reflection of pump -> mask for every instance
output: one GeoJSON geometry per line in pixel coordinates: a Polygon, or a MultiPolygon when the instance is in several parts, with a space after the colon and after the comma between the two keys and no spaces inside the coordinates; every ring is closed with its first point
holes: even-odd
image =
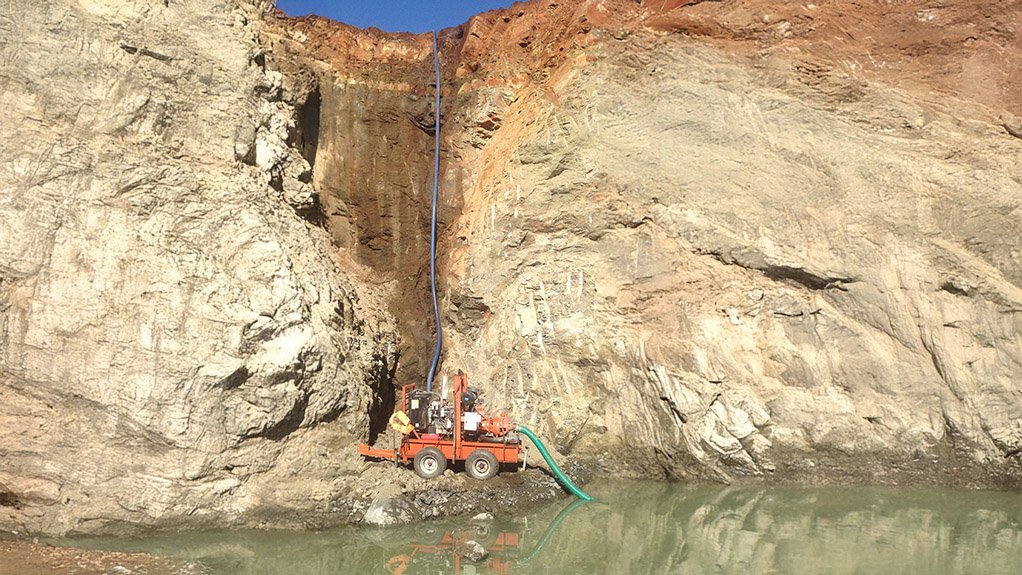
{"type": "Polygon", "coordinates": [[[412,543],[410,553],[393,556],[386,563],[387,572],[392,575],[405,575],[411,567],[414,572],[422,572],[428,567],[430,572],[438,572],[438,569],[450,568],[455,575],[467,575],[471,573],[493,575],[506,575],[510,573],[511,563],[503,554],[518,548],[520,539],[519,533],[500,531],[492,535],[488,526],[473,526],[447,531],[436,542],[428,544],[412,543]],[[480,564],[470,563],[459,554],[459,547],[470,541],[477,541],[485,547],[489,554],[480,564]]]}
{"type": "Polygon", "coordinates": [[[411,556],[404,554],[392,557],[387,561],[386,566],[387,572],[393,575],[404,575],[411,561],[411,556]]]}
{"type": "Polygon", "coordinates": [[[389,575],[407,575],[412,567],[411,573],[451,569],[455,575],[481,574],[496,575],[509,575],[515,564],[524,565],[538,557],[557,532],[563,522],[576,510],[588,501],[575,499],[558,513],[526,555],[515,557],[524,537],[518,532],[498,530],[495,534],[489,525],[473,525],[446,531],[433,543],[412,543],[410,552],[391,557],[385,565],[389,575]],[[481,563],[470,563],[459,554],[459,547],[470,541],[480,542],[489,554],[481,563]]]}

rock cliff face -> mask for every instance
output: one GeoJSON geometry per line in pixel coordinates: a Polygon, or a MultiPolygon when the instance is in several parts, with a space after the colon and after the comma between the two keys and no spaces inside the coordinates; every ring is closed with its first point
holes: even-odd
{"type": "Polygon", "coordinates": [[[1018,334],[1021,325],[1018,142],[995,126],[963,121],[877,85],[854,85],[772,60],[749,61],[700,47],[640,34],[590,49],[597,61],[567,77],[555,91],[563,100],[508,166],[507,180],[480,190],[480,203],[464,211],[454,226],[469,241],[450,257],[461,299],[479,298],[492,315],[454,333],[479,332],[456,347],[473,373],[497,385],[523,415],[529,413],[568,450],[603,455],[623,472],[724,478],[769,472],[878,478],[932,468],[949,471],[946,481],[992,475],[1013,466],[1022,443],[1018,334]],[[548,415],[527,409],[534,405],[550,406],[548,415]]]}
{"type": "MultiPolygon", "coordinates": [[[[984,485],[1017,483],[1022,435],[1020,329],[1019,143],[1011,128],[1020,109],[1018,5],[955,8],[932,2],[801,5],[778,9],[762,2],[570,3],[539,2],[481,16],[441,36],[444,66],[444,281],[448,368],[464,368],[515,416],[542,430],[564,452],[595,460],[613,475],[729,478],[770,475],[818,481],[930,481],[984,485]]],[[[420,165],[428,163],[428,137],[413,129],[427,113],[429,47],[424,38],[359,31],[315,18],[284,22],[269,34],[270,63],[296,78],[295,94],[340,90],[348,104],[322,107],[320,117],[348,117],[354,104],[368,111],[349,134],[361,134],[385,116],[387,132],[338,148],[352,137],[320,131],[315,180],[341,216],[356,212],[372,229],[354,232],[344,217],[327,222],[343,246],[361,238],[360,258],[374,266],[381,237],[391,267],[409,271],[425,246],[402,246],[410,214],[407,182],[423,182],[420,165]],[[350,180],[365,176],[371,164],[372,187],[350,180]]],[[[403,328],[405,359],[421,363],[429,333],[420,323],[403,328]]],[[[421,231],[427,189],[413,185],[421,231]]]]}
{"type": "Polygon", "coordinates": [[[287,145],[294,127],[292,110],[279,100],[281,75],[266,70],[256,39],[262,16],[254,7],[218,0],[163,3],[86,0],[5,5],[0,14],[4,26],[0,86],[8,117],[0,126],[0,423],[0,523],[51,532],[99,530],[121,524],[199,525],[252,519],[271,509],[321,508],[347,472],[334,454],[365,435],[378,390],[389,381],[396,351],[390,321],[358,278],[365,273],[341,254],[327,252],[328,239],[301,216],[310,203],[309,168],[297,150],[287,145]]]}
{"type": "MultiPolygon", "coordinates": [[[[777,7],[761,2],[533,2],[482,15],[441,34],[444,70],[441,270],[447,370],[464,369],[491,401],[540,431],[561,454],[609,476],[799,479],[815,482],[896,481],[1018,486],[1022,473],[1022,139],[1020,3],[834,2],[777,7]]],[[[248,3],[216,0],[123,3],[110,0],[47,1],[30,7],[0,6],[0,90],[10,109],[0,133],[0,522],[49,532],[110,530],[126,525],[293,524],[357,520],[367,476],[389,482],[399,476],[357,462],[352,444],[382,431],[397,385],[420,381],[433,346],[425,279],[431,139],[431,47],[428,37],[363,31],[318,18],[290,20],[248,3]]]]}

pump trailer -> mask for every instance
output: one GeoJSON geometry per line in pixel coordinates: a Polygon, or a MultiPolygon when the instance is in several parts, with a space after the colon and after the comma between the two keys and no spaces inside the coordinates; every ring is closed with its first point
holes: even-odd
{"type": "Polygon", "coordinates": [[[401,400],[402,409],[394,413],[390,420],[390,427],[403,435],[401,443],[397,449],[375,449],[366,444],[359,445],[359,453],[366,457],[392,460],[406,464],[411,461],[416,474],[428,479],[440,476],[451,463],[464,461],[466,473],[475,479],[484,480],[494,477],[502,465],[519,464],[522,445],[520,438],[506,413],[501,413],[491,416],[485,413],[479,390],[468,386],[467,374],[459,373],[453,377],[453,400],[434,392],[415,389],[415,384],[402,387],[401,400]]]}

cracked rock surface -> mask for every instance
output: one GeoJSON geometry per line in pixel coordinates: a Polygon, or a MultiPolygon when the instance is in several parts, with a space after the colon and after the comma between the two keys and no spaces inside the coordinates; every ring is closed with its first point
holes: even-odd
{"type": "Polygon", "coordinates": [[[850,480],[1017,484],[1022,433],[1019,338],[1022,321],[1019,144],[991,124],[961,121],[876,85],[850,96],[833,85],[809,82],[797,72],[666,38],[640,34],[586,50],[596,63],[574,71],[556,91],[561,103],[507,166],[507,180],[484,191],[455,224],[467,240],[454,254],[461,299],[478,298],[488,313],[471,315],[476,337],[456,340],[469,372],[499,389],[519,416],[574,454],[604,455],[614,473],[731,479],[743,476],[784,476],[823,482],[850,480]]]}
{"type": "Polygon", "coordinates": [[[48,532],[117,530],[123,525],[257,524],[266,510],[323,508],[342,491],[345,459],[332,456],[366,434],[369,412],[396,349],[389,320],[354,278],[361,272],[353,263],[327,251],[315,228],[300,217],[305,183],[296,178],[309,167],[286,143],[293,128],[292,112],[279,99],[279,74],[265,71],[255,36],[261,16],[254,6],[222,0],[178,2],[52,1],[1,7],[0,88],[7,115],[0,132],[0,524],[48,532]]]}

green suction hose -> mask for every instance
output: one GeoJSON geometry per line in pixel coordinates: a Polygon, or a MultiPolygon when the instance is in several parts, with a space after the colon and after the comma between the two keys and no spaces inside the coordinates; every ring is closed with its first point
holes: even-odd
{"type": "Polygon", "coordinates": [[[516,425],[516,430],[529,438],[536,447],[548,465],[550,470],[566,489],[575,496],[584,501],[591,501],[594,499],[577,487],[560,469],[536,434],[526,427],[521,425],[516,425]]]}

